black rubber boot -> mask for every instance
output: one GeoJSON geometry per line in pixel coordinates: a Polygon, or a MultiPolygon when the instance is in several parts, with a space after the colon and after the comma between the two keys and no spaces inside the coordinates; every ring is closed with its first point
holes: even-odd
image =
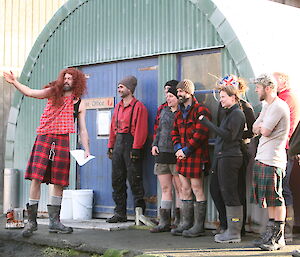
{"type": "Polygon", "coordinates": [[[260,238],[253,241],[252,242],[254,246],[258,247],[263,244],[267,243],[271,237],[273,233],[274,221],[268,221],[266,228],[266,231],[262,234],[260,238]]]}
{"type": "Polygon", "coordinates": [[[182,219],[178,227],[171,230],[172,235],[182,235],[182,231],[190,229],[193,225],[193,216],[194,210],[193,205],[193,201],[182,201],[182,207],[181,211],[182,219]]]}
{"type": "Polygon", "coordinates": [[[171,229],[171,209],[164,209],[160,208],[159,210],[160,216],[159,224],[156,226],[150,229],[150,233],[169,232],[171,229]]]}
{"type": "Polygon", "coordinates": [[[107,223],[118,223],[127,222],[127,216],[124,216],[117,213],[116,212],[113,216],[107,219],[106,220],[107,223]]]}
{"type": "Polygon", "coordinates": [[[285,224],[279,224],[276,222],[275,222],[272,235],[268,242],[259,246],[262,250],[271,251],[279,250],[285,246],[284,233],[284,228],[285,224]]]}
{"type": "Polygon", "coordinates": [[[199,202],[195,202],[194,205],[194,222],[193,227],[188,230],[184,230],[182,233],[182,236],[187,237],[197,237],[203,235],[204,235],[205,231],[204,228],[204,224],[206,215],[206,211],[207,201],[201,201],[199,202]]]}
{"type": "Polygon", "coordinates": [[[33,232],[33,231],[37,231],[38,226],[37,223],[37,216],[38,204],[31,205],[30,206],[28,202],[26,205],[28,216],[28,221],[25,227],[22,232],[22,236],[24,237],[28,237],[32,236],[33,232]]]}
{"type": "Polygon", "coordinates": [[[59,205],[47,205],[49,218],[49,232],[52,233],[56,233],[69,234],[73,232],[73,228],[64,226],[60,221],[60,214],[61,206],[59,205]]]}
{"type": "Polygon", "coordinates": [[[286,217],[285,222],[284,237],[286,242],[292,242],[293,240],[293,235],[294,217],[294,210],[293,205],[289,205],[291,206],[286,206],[286,217]]]}
{"type": "Polygon", "coordinates": [[[180,215],[181,217],[180,212],[180,208],[175,208],[174,213],[174,220],[172,224],[172,228],[177,228],[180,223],[180,215]]]}
{"type": "Polygon", "coordinates": [[[227,221],[228,227],[226,231],[224,233],[215,235],[215,242],[222,243],[239,243],[241,240],[241,231],[243,220],[243,206],[226,206],[227,221]]]}

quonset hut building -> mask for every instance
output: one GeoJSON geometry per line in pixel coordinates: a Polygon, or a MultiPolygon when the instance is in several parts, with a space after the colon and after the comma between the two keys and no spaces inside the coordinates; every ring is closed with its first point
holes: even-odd
{"type": "MultiPolygon", "coordinates": [[[[59,71],[67,67],[79,67],[88,77],[88,93],[85,97],[88,108],[87,113],[87,123],[90,139],[91,151],[96,159],[79,168],[73,161],[69,188],[94,189],[94,202],[93,213],[94,217],[104,217],[112,213],[114,205],[111,195],[111,161],[106,157],[109,119],[115,104],[120,100],[117,91],[116,84],[122,77],[130,74],[136,76],[138,80],[135,96],[145,104],[149,113],[149,139],[145,147],[144,178],[148,215],[156,215],[157,182],[153,172],[153,159],[150,155],[150,150],[155,114],[158,105],[164,101],[163,85],[167,80],[188,78],[194,82],[199,92],[197,97],[209,107],[215,118],[218,105],[212,91],[217,77],[230,73],[249,79],[267,71],[284,71],[292,75],[292,86],[298,85],[297,67],[293,62],[300,59],[300,37],[294,25],[300,23],[300,9],[264,0],[105,0],[70,0],[59,9],[41,33],[31,51],[21,74],[20,81],[33,88],[39,88],[56,78],[59,71]]],[[[5,168],[19,169],[22,178],[30,154],[39,120],[46,101],[31,99],[16,93],[10,112],[6,142],[5,168]]],[[[28,199],[29,183],[21,178],[19,185],[19,205],[24,206],[28,199]]],[[[254,91],[254,85],[250,84],[246,97],[256,111],[260,111],[260,104],[254,91]]],[[[207,221],[208,226],[217,220],[217,215],[208,193],[209,198],[207,221]]],[[[42,200],[38,210],[45,211],[48,193],[46,187],[42,187],[42,200]]],[[[128,213],[133,213],[133,203],[129,193],[128,213]]],[[[73,150],[77,147],[77,138],[73,135],[72,140],[73,150]]]]}

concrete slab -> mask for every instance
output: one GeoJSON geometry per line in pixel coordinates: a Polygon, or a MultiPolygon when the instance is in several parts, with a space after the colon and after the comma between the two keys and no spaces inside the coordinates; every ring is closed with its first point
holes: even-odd
{"type": "MultiPolygon", "coordinates": [[[[96,253],[102,255],[111,249],[116,249],[127,253],[113,256],[118,256],[131,257],[146,254],[153,256],[180,257],[179,256],[189,257],[200,256],[238,256],[253,257],[255,256],[290,257],[292,250],[300,248],[300,235],[296,234],[294,242],[290,243],[280,251],[270,252],[262,251],[258,248],[252,246],[251,241],[255,239],[258,235],[248,233],[242,238],[242,242],[237,244],[223,244],[215,243],[212,236],[211,231],[207,230],[205,236],[194,238],[186,238],[179,236],[172,236],[169,232],[153,234],[149,232],[147,228],[136,229],[136,227],[128,226],[127,229],[117,230],[107,230],[95,228],[98,226],[106,226],[105,221],[100,219],[88,221],[74,222],[75,228],[73,234],[52,234],[48,232],[48,227],[42,223],[48,224],[47,219],[39,220],[39,227],[32,237],[28,238],[23,238],[21,234],[22,230],[12,229],[5,229],[5,221],[4,217],[0,217],[0,241],[16,241],[34,245],[55,247],[60,248],[69,248],[90,253],[96,253]],[[84,225],[89,228],[77,228],[84,225]]],[[[66,221],[65,224],[69,225],[74,224],[66,221]]]]}
{"type": "MultiPolygon", "coordinates": [[[[128,229],[130,227],[135,225],[135,223],[134,222],[114,223],[108,223],[103,219],[93,219],[89,220],[62,220],[62,222],[65,226],[69,226],[74,228],[85,229],[92,229],[99,230],[112,231],[128,229]]],[[[48,219],[37,219],[39,225],[48,225],[49,221],[48,219]]]]}

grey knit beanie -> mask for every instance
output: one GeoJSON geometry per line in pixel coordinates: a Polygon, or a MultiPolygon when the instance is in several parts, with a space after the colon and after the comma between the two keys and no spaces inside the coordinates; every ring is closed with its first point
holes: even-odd
{"type": "Polygon", "coordinates": [[[178,89],[179,88],[188,93],[192,95],[194,95],[195,88],[194,83],[190,80],[186,79],[182,81],[181,81],[178,83],[176,88],[178,89]]]}
{"type": "Polygon", "coordinates": [[[132,93],[133,94],[137,85],[137,81],[136,77],[132,76],[128,76],[119,81],[118,85],[121,84],[128,88],[132,93]]]}

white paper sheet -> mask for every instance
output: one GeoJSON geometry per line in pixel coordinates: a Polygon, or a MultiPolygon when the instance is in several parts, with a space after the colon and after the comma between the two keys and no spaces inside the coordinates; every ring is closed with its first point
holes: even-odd
{"type": "Polygon", "coordinates": [[[84,150],[76,149],[78,150],[71,150],[70,152],[73,157],[74,157],[77,162],[79,166],[82,166],[92,159],[96,158],[94,157],[96,156],[90,155],[86,158],[84,158],[84,150]]]}

